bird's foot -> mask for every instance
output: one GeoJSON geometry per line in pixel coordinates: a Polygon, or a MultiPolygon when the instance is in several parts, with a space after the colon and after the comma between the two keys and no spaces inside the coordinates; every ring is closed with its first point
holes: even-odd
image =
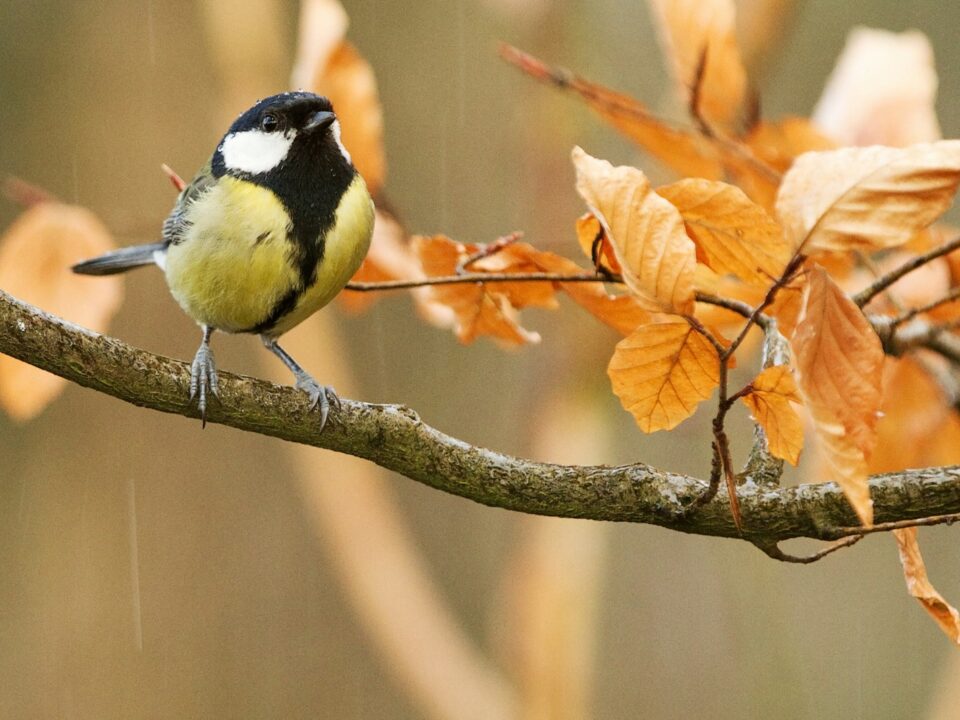
{"type": "Polygon", "coordinates": [[[320,415],[320,431],[324,428],[327,421],[331,405],[340,410],[342,406],[339,398],[333,387],[321,385],[310,375],[302,371],[296,374],[296,388],[306,392],[310,400],[310,409],[313,410],[319,407],[320,415]]]}
{"type": "Polygon", "coordinates": [[[190,383],[190,400],[197,399],[197,405],[201,418],[203,427],[205,427],[208,392],[214,396],[219,397],[218,375],[216,370],[213,352],[205,342],[199,348],[192,363],[190,383]]]}

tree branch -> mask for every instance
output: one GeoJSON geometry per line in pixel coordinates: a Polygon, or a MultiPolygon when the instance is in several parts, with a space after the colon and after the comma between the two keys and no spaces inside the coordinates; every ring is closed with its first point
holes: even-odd
{"type": "MultiPolygon", "coordinates": [[[[688,517],[682,514],[683,507],[705,490],[703,480],[655,469],[643,464],[624,466],[568,466],[531,462],[467,444],[426,425],[414,412],[401,406],[369,404],[346,400],[321,434],[303,393],[259,380],[221,372],[220,383],[221,401],[208,409],[208,421],[308,445],[331,449],[364,458],[428,486],[491,506],[542,515],[647,523],[685,532],[724,537],[740,537],[762,546],[799,536],[828,539],[859,534],[855,517],[838,486],[832,483],[777,489],[763,488],[739,489],[743,522],[742,536],[733,524],[727,498],[719,496],[688,517]]],[[[0,351],[81,385],[142,407],[198,419],[198,412],[188,399],[189,364],[144,351],[76,326],[27,305],[0,291],[0,351]]],[[[898,522],[960,512],[960,466],[911,471],[874,477],[871,482],[877,522],[898,522]]]]}

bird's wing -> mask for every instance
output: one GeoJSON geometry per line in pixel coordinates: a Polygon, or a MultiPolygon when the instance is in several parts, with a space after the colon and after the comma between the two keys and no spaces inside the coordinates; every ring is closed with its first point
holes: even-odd
{"type": "Polygon", "coordinates": [[[186,211],[190,204],[203,194],[217,180],[212,173],[210,160],[208,161],[187,186],[181,192],[173,209],[163,224],[162,233],[164,245],[177,244],[183,239],[184,233],[191,223],[186,218],[186,211]]]}

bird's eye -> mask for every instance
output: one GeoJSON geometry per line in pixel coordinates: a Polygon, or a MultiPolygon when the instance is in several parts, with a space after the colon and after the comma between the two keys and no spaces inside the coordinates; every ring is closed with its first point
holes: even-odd
{"type": "Polygon", "coordinates": [[[261,129],[266,132],[274,132],[279,128],[280,122],[277,116],[272,113],[267,113],[261,118],[260,125],[261,129]]]}

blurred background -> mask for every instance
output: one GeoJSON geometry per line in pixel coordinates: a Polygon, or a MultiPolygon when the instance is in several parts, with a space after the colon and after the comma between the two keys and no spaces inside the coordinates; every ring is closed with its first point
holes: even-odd
{"type": "MultiPolygon", "coordinates": [[[[33,421],[0,419],[0,718],[689,718],[960,718],[960,667],[947,641],[905,590],[894,541],[878,535],[811,567],[778,564],[745,543],[693,537],[649,527],[529,518],[446,495],[348,458],[136,408],[74,386],[33,421]]],[[[389,169],[386,192],[409,230],[480,243],[519,228],[533,244],[578,258],[573,222],[581,210],[568,157],[574,143],[610,161],[655,167],[578,103],[524,77],[496,57],[501,39],[659,107],[674,107],[648,9],[643,2],[544,0],[345,0],[351,40],[375,68],[383,101],[389,169]]],[[[122,244],[153,239],[174,199],[161,162],[188,176],[204,162],[231,119],[256,99],[287,88],[297,39],[298,3],[15,0],[0,4],[0,168],[97,212],[122,244]]],[[[708,411],[671,433],[643,436],[609,390],[604,368],[617,337],[569,303],[558,312],[526,312],[527,323],[543,335],[541,344],[508,353],[483,340],[469,347],[418,319],[407,296],[396,294],[356,316],[337,306],[290,334],[291,351],[318,377],[351,398],[411,405],[428,423],[469,442],[541,460],[614,464],[640,461],[703,478],[709,471],[708,411]]],[[[750,56],[766,116],[809,114],[852,26],[921,30],[930,37],[940,73],[940,119],[945,137],[960,135],[960,47],[954,42],[960,7],[939,1],[746,1],[739,4],[741,30],[757,44],[750,56]]],[[[200,334],[170,298],[158,271],[131,274],[111,333],[136,346],[179,358],[192,358],[200,334]]],[[[955,529],[921,531],[930,578],[948,599],[960,599],[955,529]]],[[[216,337],[219,367],[287,382],[284,371],[251,337],[216,337]]],[[[14,204],[1,205],[3,227],[17,216],[14,204]]]]}

